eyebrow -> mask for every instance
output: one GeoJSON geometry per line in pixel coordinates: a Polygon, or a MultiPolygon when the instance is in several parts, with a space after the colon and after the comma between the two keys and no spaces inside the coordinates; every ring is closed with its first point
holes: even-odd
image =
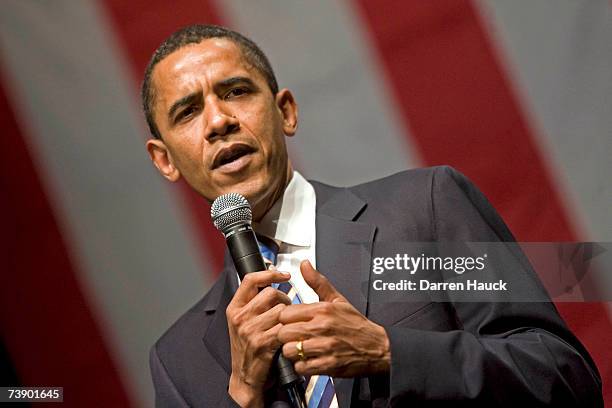
{"type": "Polygon", "coordinates": [[[215,83],[215,88],[222,88],[222,89],[230,87],[239,84],[244,84],[254,88],[257,88],[255,84],[250,78],[241,76],[234,76],[236,77],[232,77],[219,81],[216,85],[215,83]]]}
{"type": "Polygon", "coordinates": [[[171,123],[176,111],[182,107],[192,104],[200,99],[200,92],[193,92],[181,98],[173,103],[168,112],[168,117],[171,123]]]}

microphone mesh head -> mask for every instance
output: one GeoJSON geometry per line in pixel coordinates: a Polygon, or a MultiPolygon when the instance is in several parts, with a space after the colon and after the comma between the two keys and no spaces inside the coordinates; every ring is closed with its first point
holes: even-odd
{"type": "Polygon", "coordinates": [[[244,196],[237,193],[229,193],[217,197],[212,204],[211,209],[211,217],[216,228],[225,234],[228,228],[237,224],[251,224],[252,218],[252,214],[250,205],[244,196]]]}

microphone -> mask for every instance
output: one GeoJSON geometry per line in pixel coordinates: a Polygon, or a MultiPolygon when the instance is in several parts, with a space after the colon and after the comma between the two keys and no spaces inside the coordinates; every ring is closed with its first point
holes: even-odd
{"type": "MultiPolygon", "coordinates": [[[[224,236],[229,251],[241,281],[246,274],[267,269],[259,248],[255,234],[251,226],[252,218],[252,213],[250,205],[244,196],[237,193],[229,193],[220,196],[213,201],[211,208],[211,217],[214,225],[224,236]]],[[[290,399],[294,408],[306,408],[306,404],[302,385],[303,379],[295,371],[292,362],[284,357],[279,349],[276,356],[275,360],[281,386],[287,390],[290,399]]]]}

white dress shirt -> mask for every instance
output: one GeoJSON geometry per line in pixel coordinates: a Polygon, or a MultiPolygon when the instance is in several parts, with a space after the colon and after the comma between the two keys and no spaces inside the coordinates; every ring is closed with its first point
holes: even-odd
{"type": "Polygon", "coordinates": [[[254,223],[253,227],[257,233],[274,239],[280,246],[277,258],[276,268],[281,271],[289,272],[291,276],[290,282],[296,290],[303,303],[313,303],[319,300],[318,295],[306,284],[299,269],[299,265],[302,260],[309,260],[316,269],[316,255],[315,250],[316,228],[315,223],[316,201],[315,191],[311,184],[296,171],[293,171],[293,175],[282,196],[263,217],[259,223],[254,223]]]}

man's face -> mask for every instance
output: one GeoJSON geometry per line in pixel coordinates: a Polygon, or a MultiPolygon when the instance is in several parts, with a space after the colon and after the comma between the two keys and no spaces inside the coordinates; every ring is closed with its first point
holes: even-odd
{"type": "Polygon", "coordinates": [[[297,124],[297,108],[290,92],[285,89],[273,95],[262,74],[245,60],[239,47],[230,40],[215,38],[185,46],[169,55],[155,66],[152,77],[155,94],[153,114],[163,140],[150,139],[147,143],[147,148],[157,168],[168,180],[177,181],[182,175],[197,192],[210,201],[222,194],[236,192],[243,194],[252,204],[255,220],[280,196],[292,170],[286,152],[285,136],[294,135],[297,124]]]}

